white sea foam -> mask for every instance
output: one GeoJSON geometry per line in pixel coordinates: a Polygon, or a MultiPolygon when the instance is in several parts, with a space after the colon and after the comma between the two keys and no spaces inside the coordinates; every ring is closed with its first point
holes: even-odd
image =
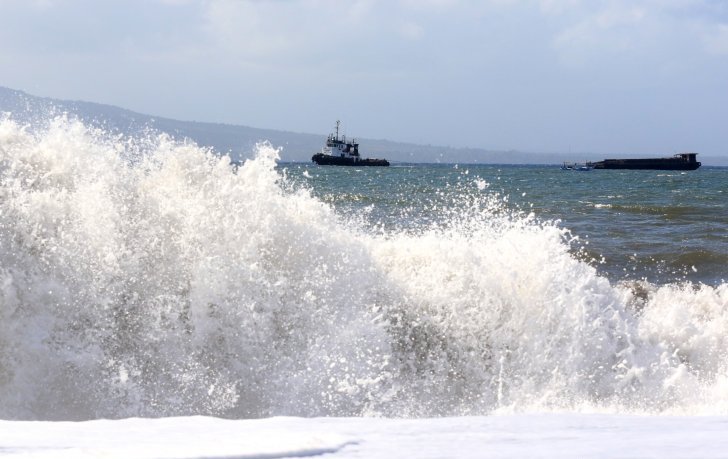
{"type": "Polygon", "coordinates": [[[367,233],[360,223],[340,215],[275,169],[277,151],[269,145],[259,145],[256,158],[236,168],[206,149],[159,134],[141,139],[123,139],[60,117],[41,130],[26,129],[7,118],[0,122],[0,419],[88,419],[106,417],[207,414],[243,418],[276,415],[350,415],[431,416],[538,410],[707,413],[727,413],[728,286],[616,286],[570,254],[566,231],[505,208],[504,199],[482,192],[465,196],[449,212],[447,222],[408,232],[391,230],[367,233]]]}
{"type": "Polygon", "coordinates": [[[406,457],[422,458],[495,459],[532,457],[567,459],[598,458],[725,459],[728,446],[725,430],[726,416],[638,416],[619,414],[560,414],[518,414],[506,416],[491,416],[412,419],[368,418],[299,418],[281,417],[251,420],[228,420],[205,417],[171,417],[151,419],[94,420],[83,422],[42,422],[0,421],[0,440],[3,446],[1,453],[4,458],[62,459],[111,458],[159,459],[174,458],[279,458],[306,457],[387,459],[406,457]]]}

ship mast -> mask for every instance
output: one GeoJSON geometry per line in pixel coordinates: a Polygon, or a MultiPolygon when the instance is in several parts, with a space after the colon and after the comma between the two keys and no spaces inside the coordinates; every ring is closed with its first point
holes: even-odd
{"type": "Polygon", "coordinates": [[[336,123],[336,140],[340,139],[339,138],[339,130],[340,120],[337,120],[336,123]]]}

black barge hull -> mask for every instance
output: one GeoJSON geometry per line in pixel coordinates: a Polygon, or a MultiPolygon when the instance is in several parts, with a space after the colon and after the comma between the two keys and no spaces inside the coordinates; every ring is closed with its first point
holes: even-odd
{"type": "Polygon", "coordinates": [[[661,158],[633,159],[605,159],[605,160],[587,164],[595,169],[625,169],[648,170],[697,170],[702,164],[696,160],[696,153],[683,153],[673,156],[675,157],[661,158]]]}

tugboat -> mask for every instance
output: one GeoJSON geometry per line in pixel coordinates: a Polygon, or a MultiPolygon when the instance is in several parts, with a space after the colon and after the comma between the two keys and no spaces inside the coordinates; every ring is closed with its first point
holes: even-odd
{"type": "Polygon", "coordinates": [[[697,170],[702,164],[696,160],[697,153],[679,153],[672,157],[660,158],[634,159],[605,159],[605,160],[586,164],[596,169],[641,169],[646,170],[650,169],[655,170],[697,170]]]}
{"type": "Polygon", "coordinates": [[[391,164],[385,159],[361,158],[358,149],[359,145],[354,138],[348,143],[345,136],[339,137],[339,129],[340,121],[336,120],[336,133],[328,136],[325,145],[320,152],[312,155],[312,161],[319,165],[359,166],[388,166],[391,164]]]}

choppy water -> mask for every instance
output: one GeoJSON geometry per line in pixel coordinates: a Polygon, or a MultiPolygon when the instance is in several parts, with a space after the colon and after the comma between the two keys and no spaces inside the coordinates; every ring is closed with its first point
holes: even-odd
{"type": "Polygon", "coordinates": [[[467,165],[402,165],[386,169],[372,168],[331,168],[289,164],[283,165],[290,177],[304,181],[320,199],[351,215],[366,214],[368,223],[385,225],[389,228],[420,230],[424,222],[445,225],[453,218],[452,211],[458,212],[464,197],[477,192],[502,197],[504,208],[533,214],[542,221],[555,221],[579,240],[575,245],[587,260],[596,260],[595,267],[614,281],[644,280],[659,284],[687,281],[715,285],[725,282],[728,275],[728,168],[705,167],[696,171],[626,171],[596,170],[587,172],[563,171],[554,166],[467,165]]]}
{"type": "Polygon", "coordinates": [[[208,414],[239,418],[278,415],[332,415],[441,416],[529,410],[615,411],[645,413],[728,413],[728,288],[720,265],[726,243],[720,171],[702,170],[692,174],[612,175],[571,175],[547,168],[401,167],[365,170],[276,165],[274,148],[261,145],[256,158],[233,170],[228,161],[203,148],[158,135],[130,140],[60,118],[41,129],[26,129],[7,119],[0,122],[0,417],[15,419],[82,419],[108,417],[208,414]],[[684,256],[674,226],[692,230],[684,256]],[[656,252],[677,257],[673,260],[646,262],[656,252]],[[703,264],[696,247],[717,255],[703,264]]]}

